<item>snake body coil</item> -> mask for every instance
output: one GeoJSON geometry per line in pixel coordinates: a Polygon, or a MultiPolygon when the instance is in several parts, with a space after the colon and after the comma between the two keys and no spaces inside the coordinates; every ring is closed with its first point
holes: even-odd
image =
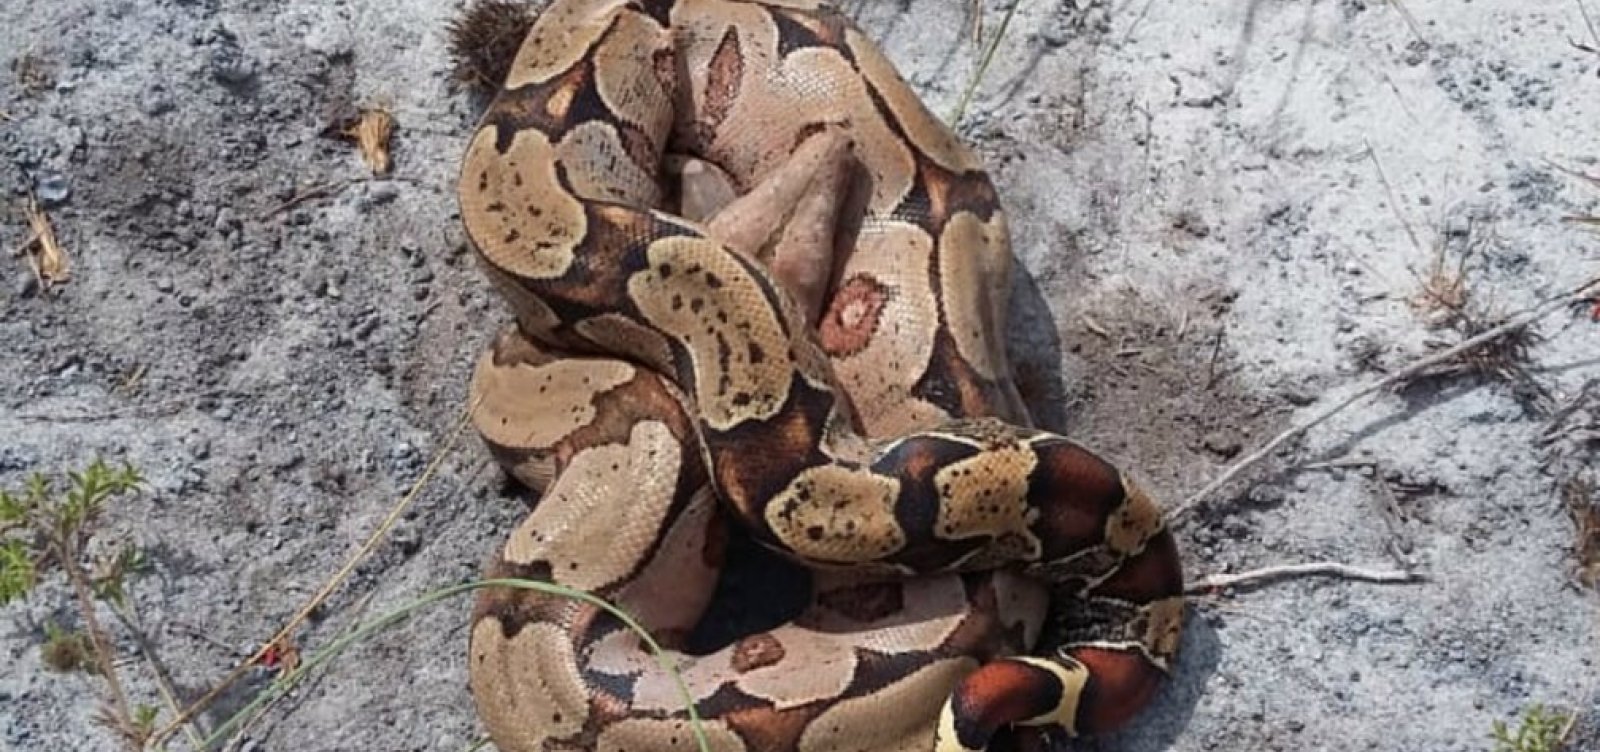
{"type": "MultiPolygon", "coordinates": [[[[1003,213],[977,158],[929,113],[876,47],[839,11],[815,0],[555,0],[534,26],[468,148],[458,184],[463,220],[484,267],[518,317],[480,362],[474,377],[475,424],[505,467],[544,495],[492,564],[491,575],[543,578],[618,602],[671,647],[699,620],[716,578],[723,517],[734,517],[762,543],[822,570],[810,608],[792,623],[677,662],[717,751],[969,750],[1039,742],[1047,729],[1094,733],[1121,725],[1153,695],[1176,650],[1182,611],[1179,557],[1156,505],[1120,471],[1065,438],[1031,428],[1010,378],[1003,336],[1011,257],[1003,213]],[[716,166],[737,197],[715,217],[690,220],[664,166],[671,155],[716,166]],[[1019,657],[1044,640],[1049,658],[1019,657]]],[[[523,591],[489,590],[479,600],[472,631],[470,680],[483,719],[500,750],[689,750],[694,744],[676,685],[625,626],[593,606],[523,591]]]]}

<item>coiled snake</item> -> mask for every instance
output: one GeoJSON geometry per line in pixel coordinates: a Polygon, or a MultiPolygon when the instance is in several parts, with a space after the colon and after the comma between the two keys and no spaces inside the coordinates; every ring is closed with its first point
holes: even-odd
{"type": "MultiPolygon", "coordinates": [[[[668,646],[678,645],[703,612],[719,570],[723,519],[733,517],[760,542],[819,569],[812,605],[794,621],[702,656],[675,656],[714,749],[822,752],[1040,747],[1049,733],[1096,733],[1122,724],[1152,696],[1175,654],[1183,610],[1178,552],[1155,504],[1121,472],[1067,439],[1031,428],[1010,376],[1003,338],[1011,259],[1005,220],[990,180],[973,154],[926,109],[878,49],[839,11],[816,0],[554,0],[533,27],[467,149],[458,186],[464,224],[484,268],[518,317],[479,362],[473,381],[476,426],[505,467],[544,495],[490,566],[491,575],[541,578],[599,594],[631,612],[668,646]]],[[[470,682],[483,720],[500,750],[688,750],[695,745],[675,682],[616,618],[581,602],[497,588],[479,597],[470,641],[470,682]]]]}

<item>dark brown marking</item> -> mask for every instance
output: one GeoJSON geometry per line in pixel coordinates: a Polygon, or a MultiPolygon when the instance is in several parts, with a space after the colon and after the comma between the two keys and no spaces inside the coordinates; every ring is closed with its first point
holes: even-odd
{"type": "Polygon", "coordinates": [[[1090,594],[1138,603],[1145,603],[1182,594],[1183,585],[1181,559],[1171,532],[1163,529],[1137,554],[1125,560],[1112,576],[1095,587],[1090,594]]]}
{"type": "Polygon", "coordinates": [[[731,660],[731,665],[735,671],[741,674],[776,664],[787,654],[782,644],[769,633],[763,632],[740,640],[734,645],[731,660]]]}
{"type": "Polygon", "coordinates": [[[1030,477],[1029,498],[1040,510],[1039,520],[1032,526],[1044,543],[1043,561],[1052,561],[1103,542],[1107,518],[1125,502],[1120,474],[1115,468],[1085,449],[1064,439],[1035,444],[1040,462],[1030,477]]]}
{"type": "Polygon", "coordinates": [[[904,606],[903,584],[895,582],[869,583],[831,590],[819,594],[817,600],[819,604],[857,622],[870,622],[883,619],[902,610],[904,606]]]}

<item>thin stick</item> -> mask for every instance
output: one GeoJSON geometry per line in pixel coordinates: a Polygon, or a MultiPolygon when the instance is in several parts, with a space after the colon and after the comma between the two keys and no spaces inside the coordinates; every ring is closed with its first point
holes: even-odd
{"type": "Polygon", "coordinates": [[[1575,303],[1584,301],[1591,291],[1600,286],[1599,276],[1562,295],[1551,298],[1518,316],[1454,346],[1418,360],[1406,367],[1359,390],[1309,419],[1279,434],[1260,448],[1236,462],[1218,477],[1173,509],[1167,517],[1174,522],[1181,519],[1212,494],[1250,467],[1269,455],[1281,445],[1329,419],[1354,403],[1415,376],[1423,371],[1524,328],[1552,313],[1575,303]]]}
{"type": "Polygon", "coordinates": [[[1185,584],[1185,594],[1202,594],[1212,590],[1278,579],[1305,577],[1333,577],[1379,583],[1408,583],[1424,579],[1421,575],[1402,570],[1380,570],[1363,568],[1336,562],[1312,562],[1299,564],[1272,566],[1240,573],[1213,575],[1185,584]]]}
{"type": "MultiPolygon", "coordinates": [[[[125,609],[108,600],[107,605],[127,628],[144,660],[148,664],[155,679],[157,689],[169,711],[176,715],[181,711],[176,690],[163,666],[158,660],[153,649],[145,635],[143,625],[137,618],[137,611],[131,607],[125,609]]],[[[199,749],[203,741],[193,725],[186,723],[183,727],[193,747],[199,749]]]]}
{"type": "Polygon", "coordinates": [[[114,718],[117,725],[116,729],[133,748],[137,748],[131,707],[120,679],[114,668],[114,649],[111,645],[95,614],[95,602],[85,573],[80,569],[76,558],[77,548],[66,541],[56,541],[61,544],[53,547],[78,602],[96,661],[96,668],[106,682],[112,698],[114,718]]]}
{"type": "Polygon", "coordinates": [[[327,196],[340,191],[358,182],[366,182],[365,178],[347,178],[310,187],[271,209],[258,216],[258,221],[264,221],[292,209],[300,204],[310,200],[327,196]]]}
{"type": "Polygon", "coordinates": [[[1419,252],[1423,251],[1423,247],[1411,225],[1402,212],[1395,192],[1371,144],[1365,140],[1363,141],[1368,157],[1375,167],[1380,183],[1384,187],[1391,209],[1401,224],[1413,245],[1419,252]]]}
{"type": "Polygon", "coordinates": [[[366,558],[387,535],[389,531],[414,501],[445,459],[453,450],[478,404],[475,400],[463,414],[445,443],[430,461],[419,478],[364,543],[325,584],[272,638],[262,644],[252,656],[238,666],[219,683],[150,738],[151,745],[158,744],[172,734],[180,726],[210,705],[220,694],[246,674],[275,646],[286,643],[293,633],[348,577],[360,562],[366,558]]]}

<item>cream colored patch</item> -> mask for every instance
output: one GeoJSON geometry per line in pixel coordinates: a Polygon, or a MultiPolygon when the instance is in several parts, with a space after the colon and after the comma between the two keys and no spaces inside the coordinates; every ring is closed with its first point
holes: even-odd
{"type": "Polygon", "coordinates": [[[1129,556],[1140,552],[1148,541],[1162,529],[1163,523],[1161,510],[1140,487],[1123,475],[1122,480],[1126,500],[1107,520],[1105,531],[1106,545],[1114,552],[1129,556]]]}
{"type": "Polygon", "coordinates": [[[907,537],[893,514],[899,487],[898,480],[861,469],[854,470],[836,465],[822,465],[802,471],[765,506],[765,522],[782,543],[803,558],[832,563],[868,562],[883,558],[903,548],[907,537]]]}
{"type": "Polygon", "coordinates": [[[733,253],[704,238],[670,237],[652,242],[648,250],[649,268],[631,276],[627,284],[630,297],[650,324],[684,345],[690,352],[694,399],[706,425],[720,432],[745,422],[764,420],[778,413],[788,398],[794,366],[790,356],[790,344],[776,310],[767,301],[756,278],[739,263],[733,253]]]}
{"type": "Polygon", "coordinates": [[[977,665],[970,658],[951,658],[931,663],[903,679],[872,693],[840,702],[819,715],[806,729],[800,740],[799,749],[803,752],[925,752],[933,748],[935,725],[941,707],[959,681],[977,665]]]}
{"type": "Polygon", "coordinates": [[[981,168],[981,164],[972,152],[937,118],[929,111],[916,94],[905,82],[893,65],[876,46],[857,29],[853,28],[847,31],[846,41],[863,74],[880,95],[899,120],[907,136],[922,153],[947,170],[959,172],[981,168]]]}
{"type": "Polygon", "coordinates": [[[596,397],[633,379],[637,371],[626,362],[606,359],[557,360],[543,365],[493,365],[493,353],[488,353],[481,359],[473,377],[472,390],[484,398],[474,415],[474,426],[487,441],[503,446],[546,451],[575,431],[591,423],[597,415],[596,397]]]}
{"type": "Polygon", "coordinates": [[[601,445],[577,452],[542,500],[512,534],[505,547],[504,559],[517,565],[546,560],[551,566],[553,579],[563,585],[591,592],[616,583],[631,573],[654,542],[673,499],[682,460],[679,442],[665,425],[651,420],[634,425],[627,445],[601,445]]]}
{"type": "MultiPolygon", "coordinates": [[[[696,738],[687,719],[627,718],[605,727],[598,736],[593,752],[688,752],[698,749],[696,738]]],[[[741,752],[746,749],[743,740],[722,721],[704,721],[703,726],[709,748],[714,752],[741,752]]],[[[684,705],[680,699],[676,709],[681,711],[684,705]]]]}
{"type": "Polygon", "coordinates": [[[576,658],[571,649],[571,637],[556,626],[537,622],[529,624],[509,640],[504,637],[500,621],[488,616],[473,625],[469,661],[469,681],[478,711],[496,746],[504,752],[544,752],[543,744],[548,738],[569,736],[582,729],[588,710],[588,690],[575,670],[576,658]]]}
{"type": "Polygon", "coordinates": [[[564,275],[572,264],[575,250],[586,235],[587,222],[581,203],[563,189],[558,181],[555,166],[556,153],[544,134],[531,128],[517,131],[506,154],[499,154],[494,146],[498,131],[495,127],[480,128],[468,147],[458,187],[463,221],[472,241],[488,264],[512,276],[548,280],[564,275]]]}
{"type": "Polygon", "coordinates": [[[558,0],[544,9],[522,44],[503,85],[507,90],[548,80],[569,69],[589,53],[591,46],[602,37],[620,8],[626,5],[626,0],[558,0]]]}
{"type": "Polygon", "coordinates": [[[947,701],[941,708],[936,728],[936,733],[933,748],[934,752],[982,752],[982,750],[973,750],[961,744],[955,726],[954,710],[951,702],[947,701]]]}
{"type": "Polygon", "coordinates": [[[1062,687],[1061,698],[1056,708],[1039,716],[1023,721],[1019,724],[1032,726],[1052,724],[1059,725],[1070,735],[1076,735],[1076,720],[1078,707],[1090,676],[1087,667],[1076,661],[1072,661],[1072,666],[1065,666],[1054,660],[1026,656],[1013,659],[1021,662],[1026,663],[1054,674],[1060,682],[1062,687]]]}
{"type": "Polygon", "coordinates": [[[772,702],[777,709],[784,710],[835,697],[846,689],[857,668],[854,635],[824,634],[792,627],[783,627],[773,631],[771,635],[783,645],[786,657],[784,662],[740,673],[733,679],[739,688],[755,697],[772,702]]]}
{"type": "Polygon", "coordinates": [[[584,199],[623,202],[650,205],[659,202],[661,190],[655,172],[637,164],[626,150],[616,127],[599,121],[589,121],[570,129],[556,149],[556,155],[563,166],[573,193],[584,199]]]}
{"type": "MultiPolygon", "coordinates": [[[[593,62],[596,89],[601,99],[620,121],[631,124],[647,134],[666,134],[672,125],[674,100],[652,68],[655,54],[672,50],[671,34],[645,13],[622,13],[605,42],[594,51],[593,62]]],[[[647,166],[653,173],[660,165],[652,164],[647,166]]]]}
{"type": "Polygon", "coordinates": [[[1007,552],[1020,552],[1023,559],[1036,559],[1041,549],[1041,543],[1028,527],[1037,519],[1038,511],[1027,503],[1028,476],[1037,465],[1037,453],[1022,445],[1005,444],[941,468],[935,475],[935,484],[941,496],[933,533],[942,539],[957,540],[975,537],[987,537],[1007,552]]]}
{"type": "Polygon", "coordinates": [[[946,322],[959,354],[984,378],[994,380],[1010,377],[1006,351],[1004,325],[1011,270],[1009,241],[1003,215],[996,214],[989,222],[982,222],[973,214],[963,212],[954,215],[946,225],[940,239],[939,251],[942,303],[946,322]]]}

